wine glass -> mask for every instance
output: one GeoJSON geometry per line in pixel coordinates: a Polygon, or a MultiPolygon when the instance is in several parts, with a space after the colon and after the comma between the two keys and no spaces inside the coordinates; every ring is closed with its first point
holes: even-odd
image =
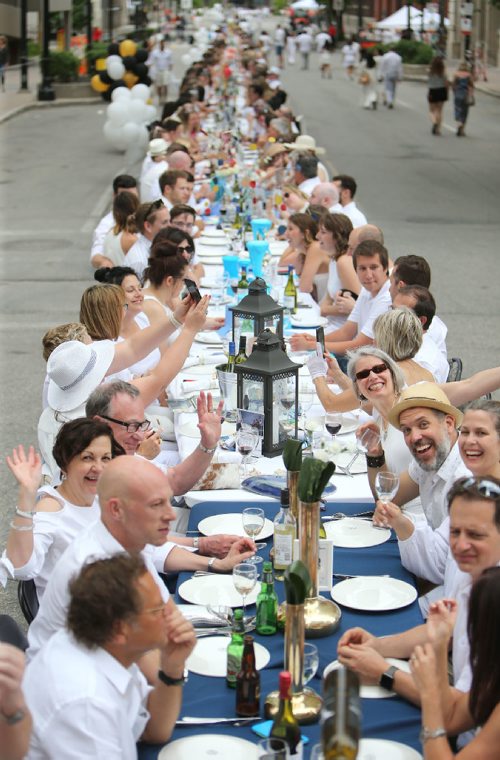
{"type": "Polygon", "coordinates": [[[279,402],[280,404],[287,413],[288,417],[291,410],[295,404],[295,381],[292,379],[288,379],[283,382],[283,386],[280,393],[279,402]]]}
{"type": "Polygon", "coordinates": [[[308,442],[307,429],[307,413],[311,408],[314,402],[316,394],[314,390],[310,388],[306,388],[301,390],[300,397],[300,408],[302,420],[302,424],[305,434],[306,438],[306,442],[308,442]]]}
{"type": "Polygon", "coordinates": [[[345,467],[337,467],[345,474],[352,477],[352,473],[351,470],[352,466],[356,460],[361,454],[365,454],[380,442],[380,435],[371,429],[367,429],[363,431],[362,435],[356,438],[356,452],[352,458],[345,467]]]}
{"type": "Polygon", "coordinates": [[[243,475],[243,479],[247,477],[247,463],[248,459],[256,447],[258,440],[258,434],[252,430],[242,428],[237,432],[235,440],[238,452],[242,455],[243,475]]]}
{"type": "Polygon", "coordinates": [[[289,751],[287,743],[283,739],[271,737],[259,740],[257,747],[258,748],[257,755],[258,760],[289,760],[289,751]]]}
{"type": "Polygon", "coordinates": [[[323,748],[321,743],[317,743],[311,748],[310,759],[311,760],[324,760],[323,748]]]}
{"type": "Polygon", "coordinates": [[[375,490],[380,500],[384,503],[391,502],[399,489],[400,479],[398,474],[393,472],[385,471],[383,472],[378,472],[375,479],[375,490]]]}
{"type": "Polygon", "coordinates": [[[337,413],[327,413],[325,416],[325,427],[328,432],[333,438],[335,440],[337,434],[340,430],[342,426],[342,416],[337,413]]]}
{"type": "MultiPolygon", "coordinates": [[[[243,528],[246,534],[254,541],[257,535],[260,534],[264,526],[265,520],[265,514],[263,509],[254,507],[243,508],[242,516],[243,528]]],[[[247,560],[247,561],[255,564],[261,562],[262,558],[255,555],[247,560]]],[[[256,547],[257,551],[266,547],[266,543],[256,543],[256,547]]]]}
{"type": "Polygon", "coordinates": [[[319,662],[319,655],[317,646],[311,643],[304,643],[303,660],[303,686],[307,685],[317,673],[319,662]]]}
{"type": "Polygon", "coordinates": [[[256,564],[247,562],[237,564],[233,568],[232,575],[234,587],[242,597],[243,601],[243,610],[245,613],[246,605],[246,598],[250,592],[254,589],[257,579],[258,574],[256,564]]]}

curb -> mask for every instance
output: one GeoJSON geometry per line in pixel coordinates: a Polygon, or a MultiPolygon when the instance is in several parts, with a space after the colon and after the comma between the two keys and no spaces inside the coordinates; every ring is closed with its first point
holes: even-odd
{"type": "Polygon", "coordinates": [[[0,124],[5,122],[26,111],[56,107],[61,107],[77,105],[97,105],[102,102],[102,101],[97,98],[76,98],[74,99],[66,98],[53,101],[44,102],[34,101],[17,107],[0,116],[0,124]]]}

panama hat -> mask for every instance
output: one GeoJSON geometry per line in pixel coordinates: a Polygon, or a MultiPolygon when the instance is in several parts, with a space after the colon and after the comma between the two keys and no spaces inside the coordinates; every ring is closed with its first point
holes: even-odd
{"type": "Polygon", "coordinates": [[[115,344],[110,340],[103,340],[87,344],[77,341],[68,341],[61,344],[52,352],[47,363],[47,372],[49,379],[47,399],[51,408],[57,411],[68,411],[74,409],[84,403],[95,389],[103,380],[106,375],[115,355],[115,344]]]}
{"type": "Polygon", "coordinates": [[[156,157],[161,155],[165,155],[169,147],[167,142],[162,138],[155,138],[149,142],[149,148],[148,152],[151,157],[156,157]]]}
{"type": "Polygon", "coordinates": [[[299,135],[294,143],[285,143],[285,146],[291,150],[302,152],[310,151],[318,155],[322,155],[325,153],[325,149],[321,147],[317,147],[315,139],[311,136],[307,135],[299,135]]]}
{"type": "Polygon", "coordinates": [[[391,424],[398,429],[400,428],[399,421],[400,414],[407,409],[423,407],[432,409],[453,416],[457,427],[459,427],[463,418],[463,413],[458,409],[449,403],[449,399],[441,388],[434,383],[425,381],[410,386],[403,390],[397,403],[393,406],[388,415],[388,419],[391,424]]]}

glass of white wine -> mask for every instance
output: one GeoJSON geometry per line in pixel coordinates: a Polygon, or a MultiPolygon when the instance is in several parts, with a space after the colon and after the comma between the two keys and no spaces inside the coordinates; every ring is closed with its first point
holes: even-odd
{"type": "Polygon", "coordinates": [[[375,490],[380,500],[384,503],[391,502],[399,489],[400,479],[398,474],[393,472],[385,471],[383,472],[378,472],[375,479],[375,490]]]}
{"type": "Polygon", "coordinates": [[[243,563],[240,563],[234,566],[232,573],[233,583],[236,590],[241,594],[243,601],[243,607],[244,613],[246,608],[246,599],[248,595],[254,588],[256,584],[258,572],[255,564],[247,562],[243,563]]]}
{"type": "MultiPolygon", "coordinates": [[[[265,522],[265,514],[263,509],[255,507],[248,507],[243,509],[242,516],[243,529],[248,536],[253,540],[261,533],[265,522]]],[[[254,564],[262,561],[261,557],[255,555],[247,560],[254,564]]],[[[266,543],[256,543],[256,547],[257,551],[266,547],[266,543]]]]}
{"type": "Polygon", "coordinates": [[[304,686],[312,680],[317,672],[319,664],[319,655],[317,646],[311,643],[307,642],[304,644],[303,665],[303,684],[304,686]]]}

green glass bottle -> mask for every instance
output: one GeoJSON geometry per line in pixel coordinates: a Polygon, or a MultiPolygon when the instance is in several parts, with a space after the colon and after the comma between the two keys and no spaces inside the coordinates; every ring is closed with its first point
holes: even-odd
{"type": "Polygon", "coordinates": [[[239,301],[248,294],[248,285],[249,285],[247,277],[247,266],[242,266],[240,279],[237,285],[237,297],[239,301]]]}
{"type": "Polygon", "coordinates": [[[278,738],[284,740],[288,746],[290,756],[297,760],[301,760],[303,751],[300,727],[296,719],[293,714],[291,700],[291,674],[287,671],[282,671],[279,677],[279,696],[280,698],[278,711],[271,727],[270,738],[278,738]]]}
{"type": "Polygon", "coordinates": [[[235,364],[244,363],[247,359],[246,350],[247,338],[245,334],[240,337],[239,349],[238,353],[235,358],[235,364]]]}
{"type": "Polygon", "coordinates": [[[275,578],[278,580],[283,580],[285,570],[291,563],[293,559],[293,546],[297,531],[296,521],[289,508],[289,489],[282,489],[280,496],[280,509],[274,519],[273,555],[275,578]]]}
{"type": "Polygon", "coordinates": [[[288,279],[284,290],[283,305],[286,311],[290,314],[296,313],[297,308],[297,301],[298,297],[297,288],[294,281],[293,270],[293,266],[288,266],[288,279]]]}
{"type": "Polygon", "coordinates": [[[240,671],[244,645],[244,636],[245,632],[243,614],[243,609],[236,609],[234,613],[233,622],[233,627],[231,639],[227,649],[227,661],[226,684],[232,688],[236,688],[236,681],[238,672],[240,671]]]}
{"type": "Polygon", "coordinates": [[[258,595],[256,603],[257,608],[256,617],[256,632],[262,635],[271,635],[277,632],[277,627],[278,598],[274,588],[274,582],[271,562],[267,561],[263,563],[263,577],[261,585],[261,589],[258,595]]]}

